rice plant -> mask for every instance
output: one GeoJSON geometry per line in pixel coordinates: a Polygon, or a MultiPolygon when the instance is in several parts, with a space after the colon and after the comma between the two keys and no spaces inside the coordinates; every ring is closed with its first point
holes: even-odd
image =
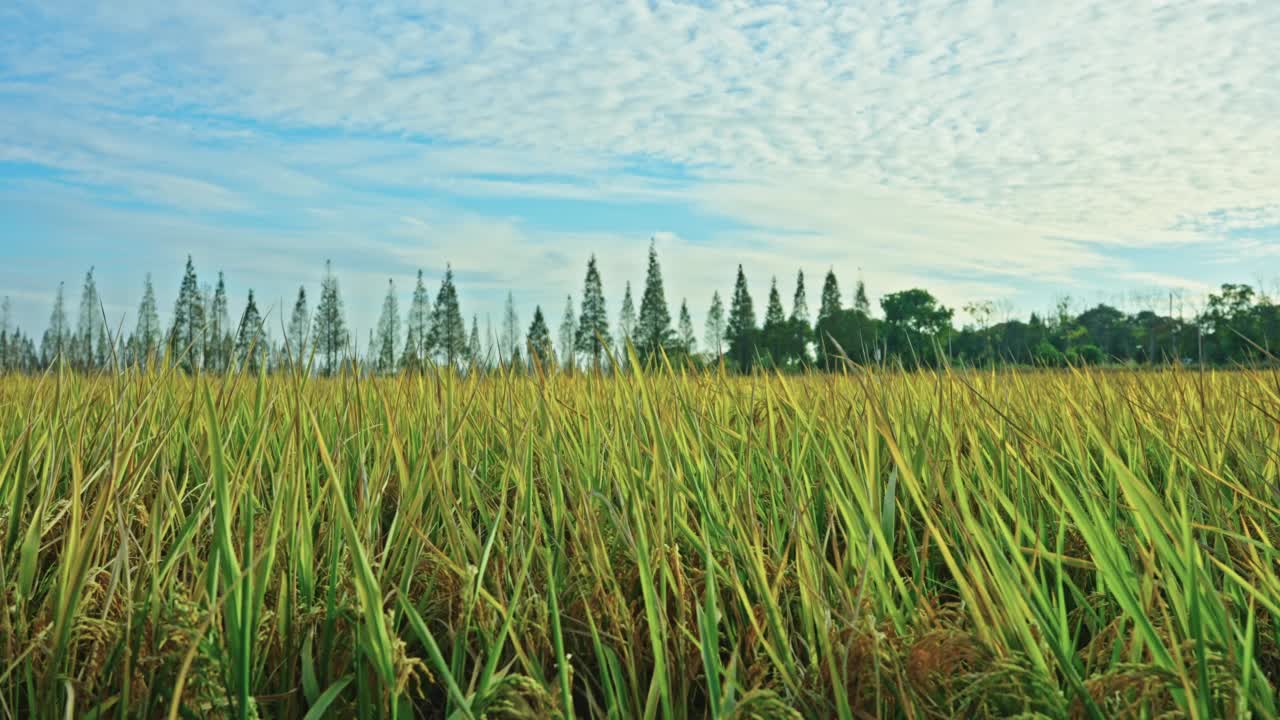
{"type": "Polygon", "coordinates": [[[867,718],[871,717],[1274,718],[1280,670],[1280,379],[1273,371],[862,372],[744,377],[670,369],[617,376],[436,372],[383,377],[188,376],[168,370],[0,378],[0,716],[111,718],[545,718],[867,718]]]}

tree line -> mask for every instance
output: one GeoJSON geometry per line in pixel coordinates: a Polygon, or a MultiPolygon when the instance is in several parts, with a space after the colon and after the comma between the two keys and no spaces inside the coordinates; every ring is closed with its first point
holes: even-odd
{"type": "Polygon", "coordinates": [[[971,303],[962,308],[972,321],[957,329],[954,314],[925,289],[913,288],[881,296],[877,318],[860,278],[846,304],[834,269],[825,274],[816,318],[810,318],[803,270],[796,275],[788,313],[776,277],[772,278],[761,323],[743,269],[739,265],[728,305],[713,291],[700,344],[685,299],[674,318],[668,305],[658,255],[652,242],[638,310],[628,281],[616,322],[612,324],[595,255],[588,260],[579,305],[567,295],[555,341],[542,307],[536,307],[528,327],[521,324],[512,293],[507,294],[499,332],[488,331],[483,344],[477,315],[465,323],[451,266],[447,267],[432,300],[421,269],[403,318],[395,283],[390,279],[379,317],[362,352],[348,328],[337,275],[327,261],[314,311],[305,288],[300,286],[282,337],[274,340],[251,289],[234,323],[222,272],[213,286],[201,285],[192,259],[188,257],[168,328],[161,327],[151,275],[147,274],[132,331],[110,327],[102,309],[92,267],[85,275],[75,325],[70,322],[63,285],[58,287],[47,327],[37,341],[12,323],[9,298],[0,301],[0,372],[40,372],[61,363],[84,373],[127,365],[174,364],[187,372],[272,371],[300,369],[329,376],[348,366],[383,374],[445,366],[473,369],[527,367],[613,371],[661,359],[698,366],[723,363],[731,369],[838,369],[848,362],[908,367],[1025,365],[1055,367],[1104,363],[1147,364],[1189,363],[1219,365],[1267,363],[1280,336],[1280,305],[1249,285],[1225,284],[1189,319],[1161,313],[1148,309],[1130,314],[1103,303],[1074,314],[1069,299],[1061,300],[1053,313],[993,322],[996,309],[992,302],[971,303]]]}

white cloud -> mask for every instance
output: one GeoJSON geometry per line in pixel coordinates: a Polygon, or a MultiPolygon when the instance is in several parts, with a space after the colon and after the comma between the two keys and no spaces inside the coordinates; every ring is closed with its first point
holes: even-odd
{"type": "MultiPolygon", "coordinates": [[[[1191,287],[1196,268],[1161,277],[1114,260],[1113,249],[1222,243],[1223,234],[1279,225],[1280,148],[1280,3],[1104,1],[1027,4],[933,0],[857,3],[648,2],[426,3],[386,0],[359,6],[327,0],[260,5],[158,0],[95,9],[52,0],[21,3],[0,35],[1,156],[66,169],[88,184],[118,185],[138,198],[200,212],[290,213],[291,222],[329,214],[333,238],[385,232],[380,247],[409,263],[447,255],[478,275],[498,257],[527,263],[540,282],[576,289],[582,256],[625,241],[610,235],[530,230],[516,219],[482,217],[376,198],[380,185],[424,194],[679,201],[754,226],[749,234],[682,245],[672,284],[700,290],[740,259],[751,265],[758,293],[768,274],[792,275],[795,266],[864,268],[869,281],[887,290],[911,281],[952,293],[1007,294],[1018,281],[1068,285],[1083,273],[1191,287]],[[673,183],[631,171],[638,159],[679,166],[688,177],[673,183]],[[300,200],[282,207],[262,203],[266,195],[300,200]],[[396,221],[402,215],[421,219],[423,228],[396,221]]],[[[632,258],[615,272],[642,267],[642,242],[626,239],[632,258]]],[[[262,233],[262,243],[288,247],[296,238],[262,233]]],[[[1267,255],[1275,245],[1254,241],[1255,255],[1267,255]]]]}

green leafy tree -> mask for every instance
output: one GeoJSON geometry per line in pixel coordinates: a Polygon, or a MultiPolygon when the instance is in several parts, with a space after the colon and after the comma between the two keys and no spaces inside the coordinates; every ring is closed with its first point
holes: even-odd
{"type": "Polygon", "coordinates": [[[609,331],[605,299],[594,253],[589,260],[584,284],[580,318],[577,324],[575,339],[575,349],[589,358],[593,369],[599,372],[602,368],[612,341],[609,331]]]}
{"type": "Polygon", "coordinates": [[[1041,339],[1032,352],[1035,364],[1045,367],[1059,367],[1065,364],[1065,356],[1047,339],[1041,339]]]}
{"type": "Polygon", "coordinates": [[[438,292],[432,314],[430,345],[448,367],[455,367],[468,359],[469,346],[465,322],[461,312],[451,266],[447,264],[445,274],[438,292]]]}
{"type": "Polygon", "coordinates": [[[980,338],[975,352],[972,353],[975,365],[991,363],[994,359],[992,356],[994,351],[993,334],[990,328],[990,322],[995,309],[995,305],[991,300],[968,302],[961,309],[972,318],[976,325],[976,333],[980,338]]]}
{"type": "Polygon", "coordinates": [[[885,316],[885,324],[890,336],[890,345],[904,362],[915,364],[935,357],[933,342],[942,342],[950,328],[953,311],[943,306],[926,290],[915,288],[883,296],[881,306],[885,316]]]}
{"type": "Polygon", "coordinates": [[[869,365],[876,361],[881,331],[879,322],[854,307],[840,310],[818,322],[815,328],[815,335],[820,339],[816,344],[819,365],[829,370],[840,370],[845,358],[860,365],[869,365]]]}
{"type": "Polygon", "coordinates": [[[526,343],[530,359],[539,367],[547,367],[554,357],[554,351],[549,330],[540,307],[536,306],[532,321],[526,336],[526,343]]]}
{"type": "Polygon", "coordinates": [[[333,375],[339,371],[349,342],[349,337],[346,325],[338,281],[332,270],[331,262],[326,260],[325,273],[322,279],[320,299],[315,315],[312,339],[317,354],[322,362],[322,370],[325,375],[333,375]]]}
{"type": "Polygon", "coordinates": [[[1200,320],[1201,328],[1206,337],[1205,349],[1208,360],[1218,363],[1228,363],[1233,360],[1245,361],[1256,353],[1254,346],[1260,334],[1255,326],[1253,309],[1256,298],[1254,289],[1248,285],[1227,283],[1220,286],[1219,292],[1210,294],[1200,320]]]}
{"type": "MultiPolygon", "coordinates": [[[[1131,356],[1138,341],[1136,330],[1127,316],[1117,308],[1104,304],[1100,304],[1083,312],[1074,319],[1073,325],[1085,331],[1071,344],[1076,346],[1077,355],[1084,345],[1093,345],[1104,357],[1125,358],[1131,356]]],[[[1098,363],[1086,361],[1081,358],[1080,362],[1098,363]]]]}
{"type": "Polygon", "coordinates": [[[1105,355],[1102,349],[1096,345],[1091,343],[1082,346],[1075,352],[1076,358],[1080,364],[1089,365],[1099,365],[1104,361],[1105,355]]]}
{"type": "MultiPolygon", "coordinates": [[[[1280,350],[1280,306],[1264,294],[1255,304],[1251,310],[1251,330],[1254,334],[1251,338],[1256,345],[1264,349],[1271,355],[1276,355],[1280,350]]],[[[1256,356],[1259,352],[1256,347],[1251,346],[1251,352],[1256,356]]],[[[1267,359],[1265,353],[1262,359],[1267,359]]]]}

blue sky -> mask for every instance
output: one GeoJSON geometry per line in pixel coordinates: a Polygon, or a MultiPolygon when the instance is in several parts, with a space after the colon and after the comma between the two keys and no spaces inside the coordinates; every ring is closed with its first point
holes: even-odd
{"type": "Polygon", "coordinates": [[[0,5],[0,296],[10,296],[16,320],[38,334],[60,280],[74,293],[91,265],[109,313],[130,328],[145,272],[153,272],[162,312],[169,310],[188,252],[207,283],[223,269],[236,306],[250,287],[270,305],[285,305],[301,283],[315,291],[326,257],[337,266],[352,324],[364,334],[392,277],[406,303],[416,269],[425,269],[433,292],[447,261],[457,270],[464,313],[497,317],[507,291],[514,293],[525,323],[538,303],[556,324],[567,293],[578,294],[587,255],[597,252],[614,316],[626,281],[642,283],[646,245],[656,237],[673,307],[686,297],[699,324],[713,290],[727,291],[741,262],[761,303],[773,274],[788,298],[797,268],[805,269],[815,309],[822,273],[834,266],[848,292],[860,273],[873,297],[911,286],[926,286],[951,305],[987,298],[1018,314],[1049,306],[1059,295],[1136,307],[1176,293],[1190,306],[1221,281],[1280,284],[1280,3],[1235,1],[919,2],[575,2],[207,2],[142,0],[126,4],[18,0],[0,5]]]}

